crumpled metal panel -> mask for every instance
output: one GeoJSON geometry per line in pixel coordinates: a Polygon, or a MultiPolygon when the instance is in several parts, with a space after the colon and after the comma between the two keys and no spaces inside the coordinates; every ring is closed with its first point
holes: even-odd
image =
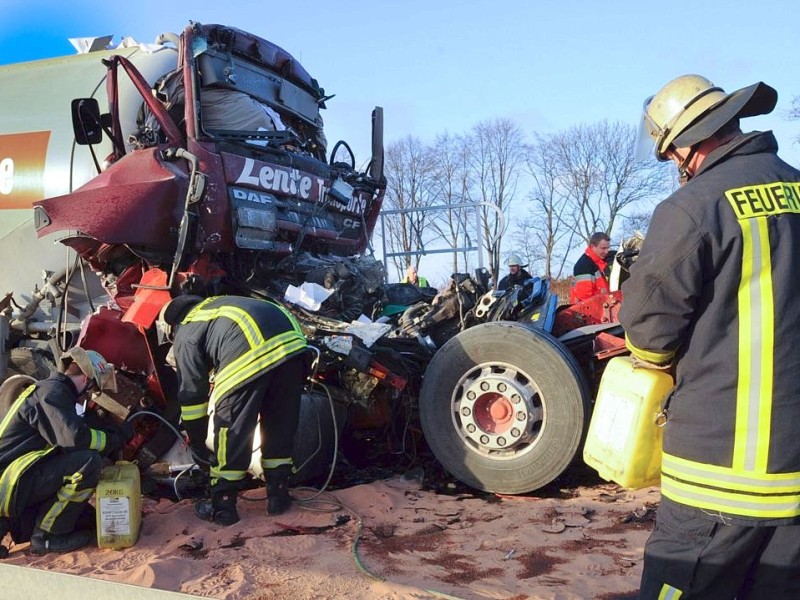
{"type": "Polygon", "coordinates": [[[183,208],[188,178],[179,166],[183,161],[171,163],[160,160],[157,147],[128,154],[75,192],[34,203],[35,211],[45,211],[47,219],[39,219],[40,227],[36,232],[39,237],[63,230],[77,230],[102,242],[132,244],[158,251],[173,251],[176,244],[176,231],[183,208]]]}

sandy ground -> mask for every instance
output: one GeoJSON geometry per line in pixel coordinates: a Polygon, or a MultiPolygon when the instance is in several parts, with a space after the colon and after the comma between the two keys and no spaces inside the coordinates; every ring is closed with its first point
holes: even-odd
{"type": "MultiPolygon", "coordinates": [[[[296,503],[288,513],[275,517],[266,516],[263,490],[244,491],[239,502],[240,522],[228,528],[199,521],[194,515],[191,501],[144,500],[141,535],[135,546],[122,550],[91,548],[65,555],[31,556],[26,543],[12,547],[8,563],[225,600],[320,599],[399,599],[456,598],[467,600],[498,599],[631,599],[637,596],[644,544],[650,532],[659,496],[658,487],[632,491],[599,482],[551,490],[545,494],[510,497],[465,493],[453,495],[424,491],[418,482],[398,477],[338,490],[306,503],[296,503]]],[[[306,497],[312,492],[299,489],[293,494],[306,497]]]]}

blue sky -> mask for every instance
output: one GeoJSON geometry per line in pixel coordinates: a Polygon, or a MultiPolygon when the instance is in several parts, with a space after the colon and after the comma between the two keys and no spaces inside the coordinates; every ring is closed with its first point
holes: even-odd
{"type": "Polygon", "coordinates": [[[180,32],[189,21],[226,24],[248,30],[278,44],[295,56],[329,93],[336,93],[325,114],[329,141],[345,137],[356,149],[368,149],[370,109],[375,105],[384,106],[387,142],[411,134],[426,140],[445,130],[460,134],[479,121],[504,116],[518,121],[526,132],[552,132],[605,119],[635,123],[643,100],[676,75],[701,73],[729,91],[762,80],[779,89],[779,103],[775,115],[751,119],[750,128],[775,129],[785,159],[800,165],[800,148],[790,142],[800,135],[800,121],[787,122],[780,117],[800,91],[800,78],[797,74],[797,24],[800,8],[793,0],[778,0],[755,3],[738,0],[695,2],[692,7],[627,0],[606,2],[565,0],[559,2],[462,0],[287,1],[259,0],[172,2],[141,0],[114,11],[108,1],[0,0],[0,64],[73,53],[66,38],[110,34],[151,42],[162,31],[180,32]]]}
{"type": "Polygon", "coordinates": [[[111,34],[151,43],[160,32],[179,32],[191,21],[225,24],[247,30],[276,43],[297,57],[328,93],[336,93],[324,114],[329,145],[343,137],[355,150],[359,164],[368,160],[370,112],[374,105],[384,106],[387,143],[411,134],[427,141],[444,132],[463,133],[480,121],[502,117],[518,121],[526,134],[553,132],[606,119],[636,124],[643,100],[679,74],[700,73],[729,91],[763,80],[779,90],[778,109],[771,115],[745,120],[744,129],[774,129],[784,158],[800,166],[800,147],[792,141],[800,135],[800,121],[784,120],[794,96],[800,95],[800,78],[797,74],[797,24],[800,8],[795,0],[776,0],[754,3],[741,0],[694,2],[692,6],[627,0],[615,1],[461,0],[285,1],[259,0],[172,2],[139,0],[115,11],[108,1],[0,0],[0,64],[73,53],[67,38],[111,34]]]}

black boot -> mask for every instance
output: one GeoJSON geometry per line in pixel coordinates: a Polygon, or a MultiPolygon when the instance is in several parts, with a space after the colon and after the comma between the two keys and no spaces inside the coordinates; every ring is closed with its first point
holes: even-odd
{"type": "Polygon", "coordinates": [[[267,469],[265,472],[267,496],[267,513],[270,515],[277,515],[285,513],[291,505],[292,499],[289,493],[289,479],[292,474],[292,469],[291,465],[282,465],[273,469],[267,469]]]}
{"type": "Polygon", "coordinates": [[[226,491],[224,492],[216,492],[212,494],[211,498],[205,498],[196,501],[194,507],[196,516],[202,520],[212,522],[220,525],[227,526],[237,523],[240,519],[236,508],[237,494],[235,491],[226,491]]]}
{"type": "Polygon", "coordinates": [[[77,530],[70,533],[60,534],[53,534],[44,531],[36,526],[30,540],[30,552],[35,555],[42,555],[52,552],[61,553],[70,552],[85,547],[90,543],[94,536],[91,531],[83,530],[77,530]]]}

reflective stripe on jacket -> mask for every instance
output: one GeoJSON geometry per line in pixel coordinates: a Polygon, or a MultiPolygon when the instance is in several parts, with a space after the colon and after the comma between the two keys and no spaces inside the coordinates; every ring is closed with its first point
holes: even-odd
{"type": "Polygon", "coordinates": [[[107,438],[105,432],[90,428],[74,410],[78,394],[69,378],[61,374],[57,374],[28,387],[17,398],[0,423],[0,516],[14,516],[15,509],[14,502],[16,488],[20,478],[32,465],[58,447],[69,449],[90,449],[100,451],[105,450],[107,438]]]}
{"type": "Polygon", "coordinates": [[[298,323],[286,309],[269,301],[242,297],[226,296],[206,299],[191,309],[179,326],[175,335],[174,349],[180,382],[178,395],[183,421],[190,421],[205,418],[211,404],[289,358],[306,350],[307,342],[298,323]],[[209,397],[212,370],[214,387],[209,397]]]}
{"type": "Polygon", "coordinates": [[[573,279],[570,291],[570,303],[576,303],[601,293],[608,293],[610,288],[608,282],[606,272],[609,266],[606,262],[595,254],[591,247],[587,247],[583,254],[576,262],[573,271],[573,279]]]}
{"type": "Polygon", "coordinates": [[[656,208],[640,254],[623,289],[625,298],[619,315],[632,353],[656,364],[677,361],[676,388],[670,400],[663,442],[662,493],[674,501],[731,517],[736,523],[769,525],[800,521],[800,438],[796,430],[800,417],[800,277],[800,172],[776,157],[777,145],[772,134],[757,132],[740,136],[707,156],[697,175],[656,208]]]}

